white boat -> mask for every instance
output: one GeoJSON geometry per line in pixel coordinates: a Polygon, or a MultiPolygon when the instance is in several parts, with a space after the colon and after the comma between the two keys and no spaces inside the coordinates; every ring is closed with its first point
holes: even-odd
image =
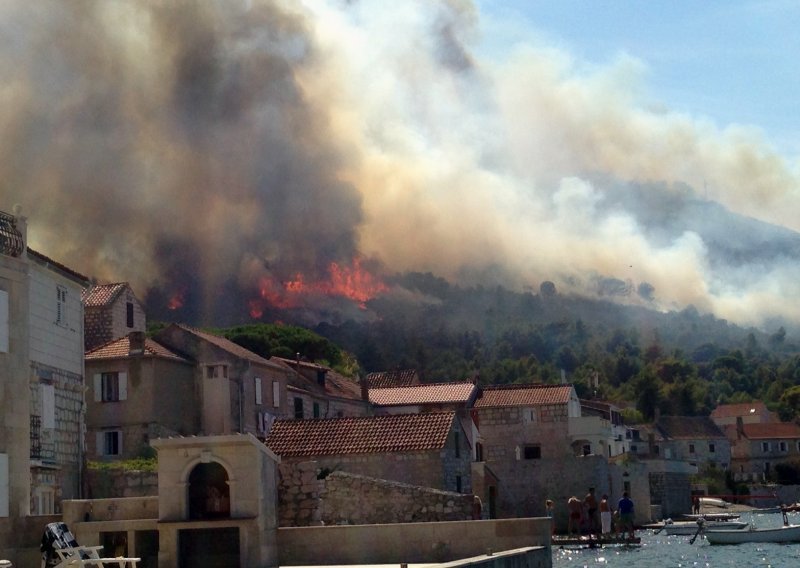
{"type": "MultiPolygon", "coordinates": [[[[695,521],[675,521],[665,523],[663,529],[665,534],[670,535],[695,535],[699,529],[699,524],[695,521]]],[[[734,521],[705,521],[703,524],[706,529],[737,530],[745,529],[750,525],[746,522],[734,521]]]]}
{"type": "Polygon", "coordinates": [[[704,530],[703,533],[707,541],[711,544],[735,544],[755,542],[787,543],[790,542],[800,542],[800,525],[784,525],[784,526],[773,528],[755,528],[751,526],[749,529],[737,530],[726,530],[718,529],[704,530]]]}

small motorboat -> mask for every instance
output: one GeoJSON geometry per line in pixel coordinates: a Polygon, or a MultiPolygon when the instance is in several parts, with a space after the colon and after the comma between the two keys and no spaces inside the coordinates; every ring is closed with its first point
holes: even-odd
{"type": "Polygon", "coordinates": [[[711,529],[703,529],[703,535],[710,544],[734,544],[758,542],[783,543],[800,542],[800,525],[784,525],[784,526],[773,528],[755,528],[751,526],[749,529],[731,530],[725,530],[717,528],[711,529]]]}
{"type": "MultiPolygon", "coordinates": [[[[672,521],[668,519],[663,526],[664,533],[668,535],[693,535],[697,533],[699,529],[699,525],[697,521],[672,521]]],[[[704,521],[703,525],[706,529],[739,530],[747,528],[750,525],[746,522],[734,521],[704,521]]]]}

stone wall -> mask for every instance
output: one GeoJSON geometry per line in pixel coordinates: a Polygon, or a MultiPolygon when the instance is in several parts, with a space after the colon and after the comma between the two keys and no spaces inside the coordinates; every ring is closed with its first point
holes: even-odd
{"type": "Polygon", "coordinates": [[[462,520],[471,518],[473,498],[472,494],[461,494],[338,471],[325,475],[318,462],[308,461],[292,464],[280,464],[281,478],[279,509],[279,526],[301,526],[359,524],[388,524],[408,522],[420,522],[462,520]]]}
{"type": "Polygon", "coordinates": [[[683,473],[665,472],[649,472],[651,504],[660,506],[661,515],[666,518],[682,515],[691,512],[691,476],[683,473]]]}
{"type": "Polygon", "coordinates": [[[158,496],[158,476],[157,472],[128,471],[120,469],[86,469],[86,482],[90,499],[109,499],[158,496]]]}

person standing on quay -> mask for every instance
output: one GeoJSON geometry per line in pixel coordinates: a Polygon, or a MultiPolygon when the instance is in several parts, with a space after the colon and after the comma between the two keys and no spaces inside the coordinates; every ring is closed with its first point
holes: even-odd
{"type": "Polygon", "coordinates": [[[545,504],[546,516],[550,519],[551,527],[551,536],[553,536],[555,532],[554,515],[554,505],[553,500],[547,499],[545,504]]]}
{"type": "Polygon", "coordinates": [[[590,487],[587,494],[584,499],[584,504],[587,510],[588,529],[590,534],[596,534],[598,525],[597,520],[597,500],[595,496],[595,488],[590,487]]]}
{"type": "Polygon", "coordinates": [[[599,506],[601,525],[601,534],[611,534],[612,514],[608,501],[608,496],[603,493],[599,506]]]}
{"type": "Polygon", "coordinates": [[[568,535],[572,536],[573,525],[575,528],[576,535],[580,536],[581,527],[582,505],[581,501],[574,495],[568,499],[568,535]]]}
{"type": "Polygon", "coordinates": [[[629,497],[628,492],[624,492],[622,497],[618,503],[618,509],[620,516],[621,527],[623,532],[627,530],[630,539],[634,539],[634,503],[629,497]]]}

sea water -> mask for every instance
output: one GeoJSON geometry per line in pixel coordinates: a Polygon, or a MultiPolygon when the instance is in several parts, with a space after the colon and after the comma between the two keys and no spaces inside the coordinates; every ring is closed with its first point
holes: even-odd
{"type": "MultiPolygon", "coordinates": [[[[709,545],[704,538],[697,538],[693,544],[689,544],[692,536],[670,536],[650,530],[641,530],[636,533],[641,539],[641,546],[611,546],[593,549],[583,548],[553,548],[553,568],[603,567],[621,567],[648,568],[675,567],[679,568],[696,567],[710,568],[735,566],[740,568],[759,567],[789,568],[800,567],[800,544],[749,543],[734,545],[709,545]]],[[[781,526],[782,514],[755,514],[741,513],[741,520],[762,528],[781,526]]],[[[800,524],[800,515],[792,514],[788,518],[791,524],[800,524]]]]}

